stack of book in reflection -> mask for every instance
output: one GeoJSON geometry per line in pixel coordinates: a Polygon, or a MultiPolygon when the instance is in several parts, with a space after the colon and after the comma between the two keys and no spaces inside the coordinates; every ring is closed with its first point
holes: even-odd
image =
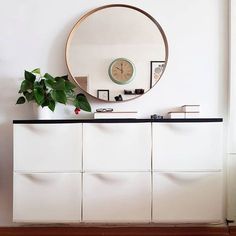
{"type": "Polygon", "coordinates": [[[183,105],[181,108],[181,110],[177,112],[169,112],[168,114],[168,118],[198,118],[200,113],[200,105],[183,105]]]}
{"type": "Polygon", "coordinates": [[[138,112],[134,111],[128,111],[122,112],[117,111],[114,111],[110,112],[95,112],[94,114],[94,118],[97,119],[136,119],[138,114],[138,112]]]}

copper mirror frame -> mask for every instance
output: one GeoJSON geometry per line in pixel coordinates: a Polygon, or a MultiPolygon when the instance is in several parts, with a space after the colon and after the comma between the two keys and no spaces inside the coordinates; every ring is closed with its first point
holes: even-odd
{"type": "MultiPolygon", "coordinates": [[[[122,7],[132,9],[137,11],[143,14],[151,20],[156,26],[160,32],[162,36],[164,42],[165,50],[165,65],[159,79],[158,80],[152,87],[150,84],[150,89],[149,89],[144,93],[145,94],[153,88],[161,78],[163,74],[165,71],[168,60],[169,51],[167,38],[162,28],[155,18],[143,10],[139,8],[130,5],[122,4],[108,4],[110,5],[106,5],[99,7],[98,7],[88,12],[81,17],[76,23],[73,27],[67,39],[66,44],[65,56],[66,60],[66,64],[70,75],[76,85],[78,85],[81,90],[86,94],[94,98],[103,102],[107,102],[111,103],[112,102],[117,102],[115,101],[107,101],[103,99],[101,99],[89,93],[83,89],[73,76],[68,62],[68,51],[70,44],[71,38],[78,27],[84,20],[94,13],[107,8],[120,7],[122,7]]],[[[143,94],[140,95],[133,98],[122,101],[122,102],[129,101],[135,99],[139,97],[143,94]]]]}

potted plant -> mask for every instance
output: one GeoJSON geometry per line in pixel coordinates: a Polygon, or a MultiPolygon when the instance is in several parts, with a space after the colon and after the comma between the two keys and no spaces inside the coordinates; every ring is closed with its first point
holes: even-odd
{"type": "Polygon", "coordinates": [[[32,101],[42,108],[47,107],[53,112],[55,109],[57,103],[67,104],[72,103],[75,108],[74,112],[79,115],[80,110],[85,110],[83,111],[91,112],[91,107],[85,95],[81,93],[77,94],[75,93],[74,89],[76,86],[68,80],[68,75],[54,77],[47,73],[42,75],[39,68],[37,68],[30,72],[25,70],[24,75],[24,79],[21,83],[19,92],[20,96],[15,104],[21,104],[32,101]]]}

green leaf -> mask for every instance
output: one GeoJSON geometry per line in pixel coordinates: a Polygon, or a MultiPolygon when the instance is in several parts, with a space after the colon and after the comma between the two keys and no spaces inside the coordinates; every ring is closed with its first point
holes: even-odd
{"type": "Polygon", "coordinates": [[[31,73],[38,74],[40,74],[40,68],[37,68],[33,70],[32,69],[31,73]]]}
{"type": "Polygon", "coordinates": [[[91,112],[91,107],[87,99],[84,94],[78,94],[76,97],[75,101],[74,102],[75,107],[79,107],[82,110],[89,112],[91,112]]]}
{"type": "Polygon", "coordinates": [[[44,78],[46,78],[46,79],[55,81],[54,77],[47,73],[45,73],[44,78]]]}
{"type": "Polygon", "coordinates": [[[43,107],[44,107],[49,105],[49,101],[47,99],[45,100],[44,98],[44,102],[40,105],[43,107]]]}
{"type": "Polygon", "coordinates": [[[65,90],[68,91],[73,90],[76,86],[72,83],[69,81],[65,81],[65,90]]]}
{"type": "Polygon", "coordinates": [[[28,102],[34,100],[34,94],[35,93],[26,91],[24,92],[23,93],[26,98],[28,102]]]}
{"type": "Polygon", "coordinates": [[[45,85],[50,88],[55,88],[56,82],[50,79],[46,79],[45,81],[45,85]]]}
{"type": "Polygon", "coordinates": [[[36,101],[37,104],[39,105],[43,104],[44,100],[44,92],[42,88],[38,87],[39,88],[34,88],[33,92],[34,90],[34,97],[36,101]]]}
{"type": "Polygon", "coordinates": [[[67,100],[65,92],[61,90],[53,90],[51,94],[54,101],[64,104],[66,104],[67,100]]]}
{"type": "Polygon", "coordinates": [[[62,79],[61,79],[57,81],[56,82],[54,89],[57,90],[65,90],[65,81],[62,79]]]}
{"type": "Polygon", "coordinates": [[[33,88],[33,83],[28,81],[29,80],[23,80],[21,84],[20,91],[19,92],[21,93],[26,91],[30,89],[32,90],[33,88]]]}
{"type": "Polygon", "coordinates": [[[49,103],[48,108],[52,111],[56,110],[55,109],[56,104],[54,100],[50,100],[49,103]]]}
{"type": "Polygon", "coordinates": [[[51,98],[51,94],[47,94],[46,98],[43,104],[42,103],[42,107],[48,106],[47,107],[52,111],[54,111],[55,110],[55,106],[56,104],[52,97],[51,98]]]}
{"type": "Polygon", "coordinates": [[[46,94],[46,96],[44,96],[44,102],[40,105],[43,107],[50,105],[49,104],[49,100],[52,100],[52,98],[50,94],[46,94]]]}
{"type": "Polygon", "coordinates": [[[21,97],[19,97],[16,103],[17,104],[24,104],[26,100],[25,99],[22,95],[21,97]]]}
{"type": "Polygon", "coordinates": [[[27,80],[29,82],[34,83],[34,82],[36,78],[36,76],[30,72],[26,71],[25,72],[24,76],[25,74],[25,80],[27,80]]]}
{"type": "Polygon", "coordinates": [[[80,97],[82,98],[83,97],[87,98],[86,97],[83,93],[80,93],[76,95],[77,98],[81,98],[80,97]]]}
{"type": "Polygon", "coordinates": [[[55,77],[55,80],[59,80],[62,79],[66,81],[68,81],[68,75],[63,75],[65,76],[59,76],[55,77]]]}
{"type": "Polygon", "coordinates": [[[66,81],[70,81],[68,79],[68,75],[65,75],[60,77],[66,81]]]}
{"type": "Polygon", "coordinates": [[[39,82],[39,83],[42,87],[44,91],[47,91],[47,88],[45,82],[46,80],[45,79],[41,79],[39,82]]]}
{"type": "Polygon", "coordinates": [[[44,89],[44,85],[40,82],[42,81],[38,82],[40,81],[35,81],[34,84],[34,88],[37,88],[44,89]]]}

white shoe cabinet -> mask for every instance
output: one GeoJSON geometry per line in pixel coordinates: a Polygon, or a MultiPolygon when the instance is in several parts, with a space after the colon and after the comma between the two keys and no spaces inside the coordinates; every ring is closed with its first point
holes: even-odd
{"type": "Polygon", "coordinates": [[[222,119],[200,119],[191,121],[185,120],[181,122],[167,120],[153,122],[149,120],[129,120],[125,121],[103,120],[98,122],[86,120],[76,121],[14,121],[14,151],[13,222],[32,223],[216,223],[223,222],[224,202],[222,158],[222,119]]]}

